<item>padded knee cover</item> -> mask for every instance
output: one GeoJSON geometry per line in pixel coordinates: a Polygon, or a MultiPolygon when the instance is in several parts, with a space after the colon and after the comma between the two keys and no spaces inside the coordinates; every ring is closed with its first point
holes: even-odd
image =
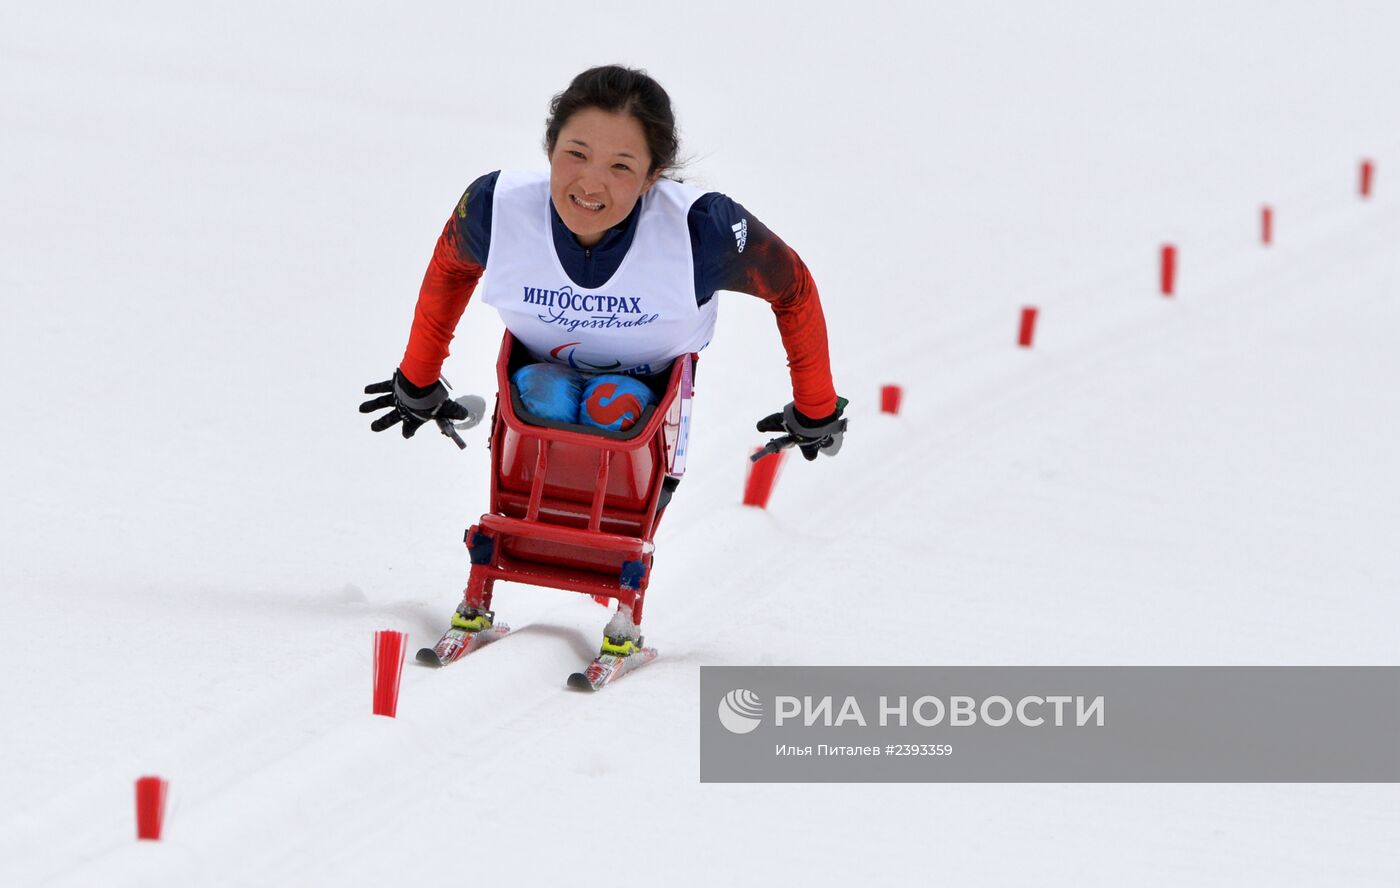
{"type": "Polygon", "coordinates": [[[572,423],[579,422],[579,403],[583,385],[582,376],[572,369],[561,365],[537,363],[524,366],[516,371],[512,379],[520,394],[521,400],[526,410],[541,418],[553,421],[572,423]]]}
{"type": "Polygon", "coordinates": [[[656,396],[646,384],[633,377],[617,374],[606,374],[589,379],[583,388],[578,423],[612,431],[624,431],[632,428],[640,418],[646,408],[656,403],[656,396]]]}

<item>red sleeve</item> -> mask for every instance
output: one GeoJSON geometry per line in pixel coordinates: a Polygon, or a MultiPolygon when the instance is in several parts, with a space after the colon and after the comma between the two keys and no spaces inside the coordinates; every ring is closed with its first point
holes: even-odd
{"type": "Polygon", "coordinates": [[[408,343],[400,368],[409,381],[418,386],[431,386],[438,379],[456,327],[483,272],[482,266],[467,258],[469,254],[460,242],[461,234],[455,217],[449,220],[438,240],[421,286],[408,343]]]}
{"type": "Polygon", "coordinates": [[[742,279],[730,288],[755,295],[769,303],[776,317],[777,324],[787,356],[796,409],[809,418],[820,419],[836,412],[837,398],[832,378],[825,321],[816,284],[801,258],[779,238],[750,218],[748,250],[752,253],[744,264],[742,279]]]}

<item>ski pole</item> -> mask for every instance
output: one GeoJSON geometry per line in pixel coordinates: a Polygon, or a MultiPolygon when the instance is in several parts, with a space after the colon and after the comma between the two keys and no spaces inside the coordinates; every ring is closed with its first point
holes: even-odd
{"type": "Polygon", "coordinates": [[[756,462],[765,457],[795,445],[797,439],[791,435],[784,435],[771,440],[761,449],[753,454],[750,458],[752,462],[756,462]]]}
{"type": "Polygon", "coordinates": [[[451,420],[445,417],[437,417],[436,422],[443,435],[447,436],[453,440],[460,449],[466,449],[466,443],[458,434],[451,420]]]}
{"type": "Polygon", "coordinates": [[[485,400],[479,395],[467,395],[452,400],[466,412],[467,418],[463,421],[455,423],[446,417],[438,416],[435,420],[443,435],[452,439],[460,449],[466,449],[466,444],[461,437],[457,434],[457,430],[469,429],[480,423],[485,413],[485,400]]]}

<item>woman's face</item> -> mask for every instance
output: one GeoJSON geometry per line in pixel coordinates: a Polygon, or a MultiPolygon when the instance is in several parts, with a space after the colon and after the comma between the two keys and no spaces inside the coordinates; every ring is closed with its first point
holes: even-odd
{"type": "Polygon", "coordinates": [[[596,245],[608,229],[625,219],[632,211],[637,201],[655,182],[656,176],[648,175],[651,159],[644,132],[639,122],[630,115],[588,108],[571,115],[562,128],[550,159],[551,169],[550,189],[554,207],[564,223],[584,246],[596,245]]]}

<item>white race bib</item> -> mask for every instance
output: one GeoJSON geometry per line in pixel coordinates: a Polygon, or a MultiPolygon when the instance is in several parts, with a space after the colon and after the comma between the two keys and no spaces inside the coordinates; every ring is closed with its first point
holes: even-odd
{"type": "Polygon", "coordinates": [[[688,217],[690,208],[702,191],[660,178],[644,196],[630,249],[614,275],[599,288],[580,288],[570,279],[560,263],[553,242],[548,173],[501,172],[494,191],[490,244],[481,298],[499,312],[508,330],[538,359],[567,365],[587,373],[619,372],[644,375],[663,371],[679,355],[704,349],[714,333],[718,299],[697,307],[688,217]]]}

